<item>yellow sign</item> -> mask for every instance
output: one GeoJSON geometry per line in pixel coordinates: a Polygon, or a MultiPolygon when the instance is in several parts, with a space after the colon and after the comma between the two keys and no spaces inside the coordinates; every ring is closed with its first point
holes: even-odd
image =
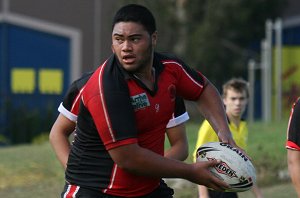
{"type": "Polygon", "coordinates": [[[17,94],[32,94],[34,91],[36,85],[35,80],[35,73],[34,69],[30,68],[13,68],[11,71],[11,87],[12,93],[17,94]]]}
{"type": "Polygon", "coordinates": [[[40,69],[39,72],[39,90],[41,94],[61,94],[63,90],[63,71],[60,69],[40,69]]]}
{"type": "Polygon", "coordinates": [[[60,69],[40,69],[38,75],[38,79],[36,79],[36,71],[32,68],[12,68],[11,73],[11,90],[13,94],[33,94],[38,84],[38,89],[40,94],[56,94],[60,95],[62,93],[63,89],[63,71],[60,69]]]}
{"type": "Polygon", "coordinates": [[[300,96],[300,47],[298,46],[284,46],[282,49],[282,90],[283,102],[282,104],[285,111],[289,112],[290,109],[293,103],[296,99],[296,98],[300,96]]]}

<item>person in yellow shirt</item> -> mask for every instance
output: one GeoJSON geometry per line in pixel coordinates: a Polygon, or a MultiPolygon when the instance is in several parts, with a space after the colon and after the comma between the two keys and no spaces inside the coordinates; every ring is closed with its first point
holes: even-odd
{"type": "MultiPolygon", "coordinates": [[[[246,108],[248,101],[249,94],[248,87],[248,83],[244,80],[240,78],[233,78],[225,83],[223,86],[223,101],[226,108],[226,112],[228,120],[230,130],[237,145],[242,149],[247,150],[248,130],[246,121],[242,119],[242,115],[246,108]]],[[[198,137],[194,153],[193,154],[195,162],[196,160],[196,152],[199,147],[204,144],[210,142],[214,142],[219,141],[218,137],[213,129],[206,119],[204,120],[198,132],[198,137]]],[[[204,198],[237,198],[238,194],[234,192],[221,192],[213,191],[208,189],[204,186],[199,185],[198,187],[199,197],[204,198]]],[[[261,192],[257,185],[252,188],[256,198],[261,198],[263,197],[261,192]]]]}

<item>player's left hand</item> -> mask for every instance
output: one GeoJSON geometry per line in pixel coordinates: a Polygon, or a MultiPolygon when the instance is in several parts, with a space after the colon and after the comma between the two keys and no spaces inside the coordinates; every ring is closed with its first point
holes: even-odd
{"type": "Polygon", "coordinates": [[[221,143],[222,142],[227,143],[239,149],[248,159],[252,160],[250,156],[248,155],[247,154],[244,149],[243,149],[237,145],[232,136],[231,132],[218,132],[218,136],[221,143]]]}

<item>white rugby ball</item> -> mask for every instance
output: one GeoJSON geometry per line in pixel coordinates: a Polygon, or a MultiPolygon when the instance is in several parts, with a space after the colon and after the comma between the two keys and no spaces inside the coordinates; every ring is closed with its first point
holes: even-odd
{"type": "Polygon", "coordinates": [[[230,185],[230,189],[227,189],[226,192],[242,192],[251,189],[253,185],[256,181],[256,172],[254,167],[251,161],[238,149],[226,143],[218,142],[212,142],[205,144],[198,148],[196,156],[199,162],[207,161],[215,159],[218,159],[222,161],[221,163],[215,166],[210,168],[210,170],[214,175],[230,185]]]}

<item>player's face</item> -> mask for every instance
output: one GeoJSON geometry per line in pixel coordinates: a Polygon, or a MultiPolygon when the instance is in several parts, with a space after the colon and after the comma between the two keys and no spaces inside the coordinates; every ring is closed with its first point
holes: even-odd
{"type": "Polygon", "coordinates": [[[229,89],[228,88],[226,97],[223,100],[223,101],[226,107],[226,113],[231,116],[236,117],[241,117],[244,112],[248,101],[246,93],[246,91],[239,92],[233,89],[229,89]]]}
{"type": "Polygon", "coordinates": [[[132,22],[120,22],[115,24],[112,33],[112,49],[124,69],[130,72],[141,72],[148,67],[152,67],[153,52],[156,42],[156,38],[157,34],[156,32],[150,35],[141,24],[132,22]]]}

